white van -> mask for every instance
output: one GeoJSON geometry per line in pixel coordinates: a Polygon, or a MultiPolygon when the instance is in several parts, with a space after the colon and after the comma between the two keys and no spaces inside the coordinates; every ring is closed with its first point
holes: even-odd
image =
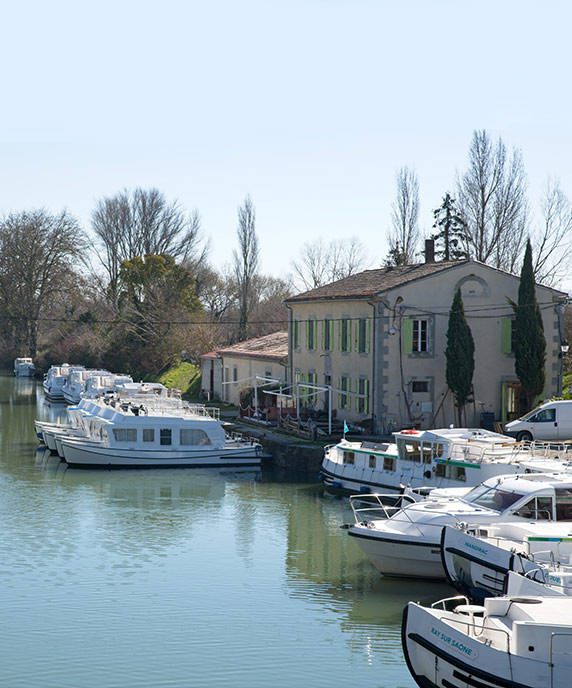
{"type": "Polygon", "coordinates": [[[562,441],[572,439],[572,400],[549,401],[537,407],[521,418],[510,422],[504,426],[505,433],[515,437],[519,440],[562,441]]]}

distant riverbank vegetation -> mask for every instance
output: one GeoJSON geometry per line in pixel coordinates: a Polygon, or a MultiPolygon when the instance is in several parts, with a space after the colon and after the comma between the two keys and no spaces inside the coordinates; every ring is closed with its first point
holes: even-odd
{"type": "Polygon", "coordinates": [[[258,269],[258,241],[255,229],[255,210],[249,197],[238,210],[237,245],[233,263],[217,271],[210,262],[211,245],[202,228],[198,211],[187,212],[156,189],[137,189],[99,200],[93,210],[89,235],[67,211],[54,215],[42,210],[13,213],[0,222],[0,359],[6,367],[16,355],[31,355],[40,370],[61,362],[77,363],[130,374],[138,379],[169,369],[180,378],[173,381],[176,387],[189,371],[185,366],[198,366],[200,354],[245,338],[263,335],[286,327],[287,313],[283,300],[291,294],[286,280],[261,274],[258,269]]]}

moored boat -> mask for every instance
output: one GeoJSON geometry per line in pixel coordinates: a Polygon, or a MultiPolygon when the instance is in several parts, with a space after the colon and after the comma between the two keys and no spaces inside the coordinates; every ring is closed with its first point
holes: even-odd
{"type": "Polygon", "coordinates": [[[465,523],[469,527],[483,527],[501,522],[525,523],[535,519],[562,521],[571,521],[572,472],[551,474],[537,473],[491,478],[462,496],[441,498],[429,496],[420,502],[412,502],[400,508],[387,507],[379,496],[357,496],[350,499],[356,523],[346,526],[349,535],[380,572],[385,575],[445,580],[445,573],[441,559],[441,533],[444,526],[465,523]]]}
{"type": "Polygon", "coordinates": [[[482,606],[469,603],[467,598],[449,598],[425,607],[411,601],[405,608],[402,621],[402,644],[406,662],[412,676],[420,688],[465,688],[469,686],[483,688],[563,688],[569,686],[572,669],[572,597],[558,595],[534,596],[506,595],[508,596],[487,598],[482,606]]]}
{"type": "Polygon", "coordinates": [[[338,444],[325,447],[320,478],[329,491],[348,494],[401,491],[404,485],[413,489],[433,487],[445,488],[472,487],[493,476],[528,471],[528,462],[534,461],[538,471],[539,462],[544,460],[547,472],[555,470],[555,461],[567,459],[572,448],[565,444],[557,445],[544,443],[518,442],[511,437],[482,429],[458,428],[445,428],[429,430],[403,430],[393,434],[394,442],[353,441],[343,438],[338,444]]]}
{"type": "Polygon", "coordinates": [[[19,357],[14,360],[14,366],[13,371],[15,376],[20,377],[33,377],[35,373],[36,369],[34,364],[32,358],[26,357],[19,357]]]}

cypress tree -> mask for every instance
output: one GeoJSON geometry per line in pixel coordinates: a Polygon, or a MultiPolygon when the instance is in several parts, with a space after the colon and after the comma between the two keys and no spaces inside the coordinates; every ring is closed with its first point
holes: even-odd
{"type": "Polygon", "coordinates": [[[455,404],[457,408],[458,426],[462,425],[462,416],[465,405],[470,399],[472,391],[472,382],[474,370],[474,342],[470,328],[466,320],[460,287],[455,294],[450,311],[447,334],[446,361],[446,381],[455,398],[455,404]]]}
{"type": "Polygon", "coordinates": [[[515,336],[513,344],[515,359],[515,371],[522,385],[523,391],[526,396],[528,409],[532,408],[535,400],[543,391],[545,383],[546,342],[544,336],[542,318],[539,306],[536,297],[531,244],[528,240],[521,272],[516,310],[515,336]]]}

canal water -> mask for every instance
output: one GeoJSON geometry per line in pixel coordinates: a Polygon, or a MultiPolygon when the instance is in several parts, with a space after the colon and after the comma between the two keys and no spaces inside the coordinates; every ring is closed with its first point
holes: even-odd
{"type": "Polygon", "coordinates": [[[65,418],[65,406],[46,402],[38,382],[0,376],[0,686],[12,688],[234,688],[366,686],[373,688],[411,688],[415,685],[406,667],[401,650],[400,627],[402,609],[410,599],[430,602],[453,593],[446,585],[382,579],[339,526],[352,520],[347,501],[326,495],[319,483],[265,471],[192,469],[132,471],[90,471],[70,468],[36,444],[33,420],[65,418]]]}

